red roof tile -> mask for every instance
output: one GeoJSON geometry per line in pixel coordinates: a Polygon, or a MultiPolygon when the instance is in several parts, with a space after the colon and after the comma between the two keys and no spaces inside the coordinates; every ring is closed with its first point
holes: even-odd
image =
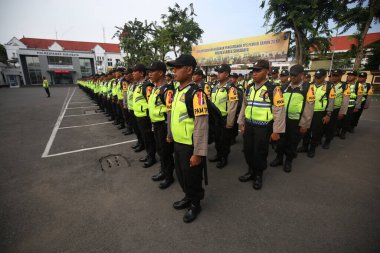
{"type": "Polygon", "coordinates": [[[19,40],[23,43],[29,48],[47,49],[55,42],[56,42],[66,50],[75,51],[90,51],[95,48],[96,44],[102,47],[106,52],[116,53],[120,53],[120,48],[118,44],[107,43],[87,42],[72,41],[60,40],[44,39],[32,38],[28,38],[24,37],[19,40]]]}

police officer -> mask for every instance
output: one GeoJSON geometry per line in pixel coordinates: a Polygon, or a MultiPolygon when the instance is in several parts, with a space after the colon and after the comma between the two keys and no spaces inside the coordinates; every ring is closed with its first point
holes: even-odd
{"type": "Polygon", "coordinates": [[[171,117],[168,139],[169,142],[174,140],[174,150],[176,174],[185,196],[182,200],[173,203],[173,207],[178,210],[188,208],[186,213],[183,218],[184,222],[189,223],[196,219],[201,210],[200,202],[204,197],[204,190],[202,186],[202,172],[206,163],[205,158],[207,154],[208,126],[208,110],[206,100],[206,96],[192,81],[192,75],[195,69],[197,63],[193,56],[184,54],[175,60],[167,63],[167,65],[174,68],[175,80],[179,82],[180,86],[176,89],[172,104],[171,117]]]}
{"type": "Polygon", "coordinates": [[[136,86],[133,93],[133,109],[135,117],[136,117],[137,125],[140,131],[146,148],[147,156],[140,159],[140,162],[144,162],[143,168],[147,168],[151,166],[156,163],[155,154],[156,153],[155,146],[154,135],[153,135],[151,122],[148,113],[148,100],[151,93],[154,85],[150,83],[146,80],[146,75],[147,71],[145,65],[141,64],[136,64],[133,68],[132,74],[135,81],[136,79],[136,86]]]}
{"type": "Polygon", "coordinates": [[[332,141],[338,128],[340,132],[342,125],[342,121],[347,112],[350,94],[350,89],[346,82],[340,81],[343,74],[343,70],[337,69],[336,70],[332,70],[329,79],[333,86],[335,93],[334,105],[332,113],[330,117],[330,120],[325,129],[325,141],[321,147],[325,149],[329,149],[331,141],[332,141]]]}
{"type": "Polygon", "coordinates": [[[124,74],[122,82],[123,103],[123,109],[122,109],[126,124],[126,130],[122,133],[125,135],[129,135],[133,133],[132,120],[131,118],[132,116],[128,109],[128,87],[133,84],[132,70],[131,68],[127,68],[123,73],[124,74]]]}
{"type": "MultiPolygon", "coordinates": [[[[229,82],[231,83],[237,88],[238,94],[238,95],[241,94],[241,97],[238,97],[239,101],[241,98],[240,107],[243,104],[244,96],[243,97],[244,91],[244,83],[242,82],[239,83],[238,81],[240,77],[237,73],[233,73],[230,75],[229,82]]],[[[239,130],[239,126],[237,122],[238,119],[237,119],[241,109],[242,108],[238,108],[236,114],[237,115],[233,128],[233,132],[231,141],[231,145],[235,144],[236,142],[236,137],[238,136],[239,130]]]]}
{"type": "Polygon", "coordinates": [[[285,69],[283,69],[282,71],[281,69],[280,76],[280,82],[277,84],[282,88],[286,88],[284,87],[288,84],[289,80],[289,71],[285,69]]]}
{"type": "Polygon", "coordinates": [[[240,73],[238,76],[237,82],[236,86],[242,90],[244,93],[247,86],[246,81],[245,82],[243,74],[240,73]]]}
{"type": "Polygon", "coordinates": [[[277,68],[273,67],[271,71],[271,76],[270,80],[276,85],[280,85],[279,72],[279,68],[277,68]]]}
{"type": "Polygon", "coordinates": [[[347,84],[350,88],[350,96],[348,108],[346,115],[343,122],[342,130],[340,134],[340,139],[345,139],[346,137],[346,132],[351,132],[352,130],[352,125],[353,117],[354,113],[358,112],[361,107],[362,98],[363,94],[362,85],[363,84],[355,82],[357,81],[358,72],[356,70],[352,70],[347,73],[347,84]]]}
{"type": "Polygon", "coordinates": [[[360,72],[358,78],[358,85],[361,84],[362,86],[363,94],[362,99],[361,106],[359,110],[353,114],[351,125],[351,131],[354,132],[354,128],[357,127],[359,120],[364,109],[367,109],[369,106],[372,94],[373,94],[371,86],[371,84],[366,82],[367,78],[367,73],[365,72],[360,72]]]}
{"type": "Polygon", "coordinates": [[[248,98],[245,102],[240,113],[238,122],[243,138],[244,143],[243,150],[249,169],[248,173],[238,178],[242,183],[254,179],[253,187],[256,191],[262,188],[262,183],[263,171],[267,166],[267,159],[269,147],[269,139],[277,142],[280,138],[280,133],[285,133],[285,116],[284,101],[280,87],[276,87],[274,83],[267,79],[270,66],[268,60],[259,60],[253,64],[253,75],[255,83],[249,89],[248,94],[248,98]]]}
{"type": "Polygon", "coordinates": [[[45,76],[43,76],[43,87],[45,90],[48,98],[49,96],[50,98],[49,83],[45,76]]]}
{"type": "Polygon", "coordinates": [[[282,90],[285,102],[286,116],[286,130],[284,136],[278,143],[276,152],[277,154],[276,158],[270,163],[270,166],[275,167],[283,164],[284,155],[286,155],[285,163],[283,168],[285,172],[291,172],[293,159],[297,157],[297,147],[301,137],[306,134],[307,130],[310,126],[313,115],[315,95],[313,85],[303,81],[304,75],[304,68],[300,65],[295,65],[290,68],[290,84],[282,90]]]}
{"type": "Polygon", "coordinates": [[[303,80],[306,84],[306,82],[309,83],[311,82],[311,75],[309,74],[305,74],[303,80]]]}
{"type": "Polygon", "coordinates": [[[236,119],[236,114],[238,107],[238,95],[237,88],[232,84],[228,82],[231,71],[230,65],[223,64],[215,70],[218,72],[218,78],[219,82],[212,91],[211,98],[212,103],[218,108],[220,112],[223,119],[223,124],[217,123],[213,126],[214,132],[214,138],[216,151],[217,153],[215,157],[209,159],[210,162],[217,162],[216,167],[221,169],[227,165],[228,161],[228,156],[230,152],[231,141],[233,136],[233,127],[235,123],[236,119]]]}
{"type": "Polygon", "coordinates": [[[208,83],[204,81],[204,76],[205,78],[203,71],[200,69],[196,69],[194,73],[192,78],[195,84],[196,84],[204,91],[208,98],[212,97],[211,96],[211,91],[209,83],[208,83]]]}
{"type": "Polygon", "coordinates": [[[115,112],[116,118],[115,125],[121,125],[117,127],[120,130],[125,128],[125,122],[123,114],[123,100],[124,96],[122,87],[123,75],[124,70],[125,72],[125,67],[118,67],[115,71],[115,78],[113,91],[114,97],[115,112]]]}
{"type": "Polygon", "coordinates": [[[149,71],[149,76],[151,80],[155,85],[149,98],[148,103],[149,116],[153,126],[153,130],[157,152],[160,158],[161,168],[158,174],[152,177],[152,181],[162,181],[159,185],[159,189],[166,189],[174,182],[173,174],[174,168],[173,147],[173,143],[166,142],[168,133],[167,128],[167,122],[170,122],[170,115],[171,103],[174,87],[172,84],[167,84],[165,80],[166,65],[162,62],[158,61],[159,62],[153,62],[148,69],[149,71]]]}
{"type": "Polygon", "coordinates": [[[314,78],[314,88],[315,96],[314,111],[310,129],[307,132],[303,138],[303,142],[302,147],[297,151],[302,152],[307,152],[307,156],[311,158],[315,157],[315,151],[317,146],[320,142],[323,134],[324,126],[328,124],[330,120],[334,106],[335,92],[332,83],[325,81],[327,74],[326,70],[322,69],[318,69],[315,73],[314,78]]]}

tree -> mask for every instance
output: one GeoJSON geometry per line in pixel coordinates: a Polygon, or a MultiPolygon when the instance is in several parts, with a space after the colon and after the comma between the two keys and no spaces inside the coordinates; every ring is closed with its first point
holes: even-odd
{"type": "Polygon", "coordinates": [[[297,63],[303,65],[306,61],[308,56],[309,48],[315,46],[322,47],[329,47],[328,39],[331,35],[331,30],[328,25],[329,21],[336,16],[341,7],[339,1],[333,0],[270,0],[266,1],[264,0],[261,4],[261,8],[267,7],[265,14],[265,21],[264,25],[269,25],[270,29],[266,33],[278,33],[288,30],[292,30],[294,33],[295,49],[295,58],[297,63]]]}
{"type": "Polygon", "coordinates": [[[379,59],[380,51],[380,40],[379,40],[375,42],[374,42],[367,46],[368,51],[367,49],[368,61],[366,65],[365,64],[365,69],[370,70],[375,70],[379,71],[380,69],[380,57],[379,59]]]}
{"type": "Polygon", "coordinates": [[[0,62],[5,63],[3,64],[8,64],[8,58],[6,50],[4,46],[5,45],[0,44],[0,62]]]}
{"type": "Polygon", "coordinates": [[[168,10],[169,14],[163,14],[161,17],[164,27],[162,32],[165,34],[165,42],[169,42],[170,50],[173,51],[176,57],[180,54],[185,53],[191,53],[191,48],[193,44],[197,45],[199,42],[204,31],[200,28],[198,23],[193,20],[196,15],[193,8],[193,4],[191,4],[187,7],[183,9],[176,3],[173,8],[171,6],[168,10]]]}
{"type": "Polygon", "coordinates": [[[343,29],[341,33],[345,32],[353,26],[357,27],[357,44],[355,61],[354,65],[354,69],[358,69],[361,67],[361,63],[364,56],[364,40],[373,21],[378,22],[380,18],[380,0],[344,0],[345,8],[340,11],[338,16],[334,19],[338,22],[343,29]],[[349,4],[355,4],[355,7],[349,8],[349,4]],[[367,1],[368,6],[364,6],[367,1]]]}

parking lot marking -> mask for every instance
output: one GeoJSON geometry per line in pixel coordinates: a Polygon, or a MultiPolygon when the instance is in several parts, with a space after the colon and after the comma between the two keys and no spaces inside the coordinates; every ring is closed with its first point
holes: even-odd
{"type": "Polygon", "coordinates": [[[44,158],[59,156],[64,155],[81,152],[91,150],[104,148],[114,146],[125,144],[137,141],[137,139],[133,139],[135,140],[132,140],[116,143],[105,145],[93,147],[80,149],[71,151],[64,152],[53,154],[48,155],[41,157],[44,158]]]}
{"type": "Polygon", "coordinates": [[[73,117],[84,116],[88,116],[95,115],[104,114],[102,113],[93,113],[89,114],[85,114],[73,115],[67,115],[63,117],[73,117]]]}
{"type": "Polygon", "coordinates": [[[64,129],[77,128],[91,126],[105,124],[109,124],[113,122],[108,121],[106,122],[98,123],[83,125],[75,126],[61,127],[57,129],[64,129]]]}
{"type": "Polygon", "coordinates": [[[93,105],[91,106],[77,107],[72,107],[70,108],[70,107],[66,109],[75,109],[87,108],[98,107],[95,105],[93,105]]]}
{"type": "Polygon", "coordinates": [[[42,155],[42,158],[47,157],[56,135],[59,127],[62,121],[67,108],[70,101],[74,94],[76,90],[76,88],[74,88],[74,89],[70,97],[71,98],[68,98],[70,91],[71,88],[69,88],[63,105],[61,109],[60,114],[54,127],[51,135],[46,146],[44,151],[42,155]]]}
{"type": "MultiPolygon", "coordinates": [[[[93,105],[92,101],[84,101],[82,102],[71,102],[71,104],[82,103],[92,103],[93,105]]],[[[94,103],[94,105],[95,105],[95,104],[94,103]]]]}

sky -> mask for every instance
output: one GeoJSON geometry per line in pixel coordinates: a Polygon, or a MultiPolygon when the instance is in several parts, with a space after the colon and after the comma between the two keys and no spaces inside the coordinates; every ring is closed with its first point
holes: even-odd
{"type": "MultiPolygon", "coordinates": [[[[2,12],[0,16],[0,44],[6,43],[13,37],[20,38],[24,37],[54,39],[84,41],[103,42],[103,27],[105,32],[105,40],[109,43],[118,43],[118,39],[112,37],[116,31],[115,26],[121,26],[125,23],[136,18],[140,20],[156,21],[160,23],[161,14],[167,13],[168,7],[173,6],[176,2],[183,8],[193,2],[196,15],[195,19],[204,31],[200,45],[204,44],[265,34],[266,30],[263,17],[266,10],[258,8],[262,0],[150,0],[140,0],[136,1],[126,0],[105,0],[101,1],[89,0],[0,0],[0,4],[2,12]]],[[[375,24],[369,32],[380,32],[380,24],[375,24]]],[[[354,27],[345,34],[351,34],[355,32],[354,27]]]]}

